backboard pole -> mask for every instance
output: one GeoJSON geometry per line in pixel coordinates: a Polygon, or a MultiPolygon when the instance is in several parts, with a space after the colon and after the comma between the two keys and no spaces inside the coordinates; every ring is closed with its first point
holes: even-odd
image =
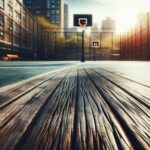
{"type": "Polygon", "coordinates": [[[94,47],[93,51],[94,49],[94,61],[96,61],[96,47],[94,47]]]}
{"type": "Polygon", "coordinates": [[[83,28],[82,35],[82,51],[81,62],[85,62],[84,51],[84,34],[85,30],[83,28]]]}
{"type": "Polygon", "coordinates": [[[85,52],[84,41],[84,36],[86,28],[87,27],[91,27],[92,25],[92,14],[74,14],[74,25],[75,27],[79,27],[83,29],[82,34],[82,47],[81,58],[81,62],[85,62],[85,55],[84,52],[85,54],[84,50],[85,52]]]}

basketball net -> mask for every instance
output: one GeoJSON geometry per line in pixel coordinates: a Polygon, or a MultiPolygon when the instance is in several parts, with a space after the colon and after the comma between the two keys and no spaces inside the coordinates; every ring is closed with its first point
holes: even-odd
{"type": "Polygon", "coordinates": [[[94,48],[98,48],[98,45],[96,44],[93,45],[94,48]]]}
{"type": "Polygon", "coordinates": [[[79,22],[80,28],[82,28],[84,31],[86,29],[87,23],[87,19],[82,19],[80,20],[79,18],[79,22]]]}

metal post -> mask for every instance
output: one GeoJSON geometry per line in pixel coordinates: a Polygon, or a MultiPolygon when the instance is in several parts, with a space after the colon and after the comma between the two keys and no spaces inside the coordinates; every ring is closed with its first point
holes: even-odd
{"type": "Polygon", "coordinates": [[[22,16],[23,6],[21,4],[20,11],[20,51],[22,51],[22,16]]]}
{"type": "Polygon", "coordinates": [[[127,33],[127,49],[125,53],[127,61],[128,59],[129,61],[129,30],[127,33]]]}
{"type": "Polygon", "coordinates": [[[78,60],[78,31],[76,37],[77,35],[77,43],[76,48],[77,46],[76,55],[76,60],[78,60]]]}
{"type": "Polygon", "coordinates": [[[46,61],[47,59],[47,51],[46,47],[47,49],[46,44],[46,31],[43,32],[43,36],[44,40],[43,38],[44,50],[44,57],[46,61]]]}
{"type": "Polygon", "coordinates": [[[91,60],[91,35],[89,38],[89,44],[90,42],[89,47],[89,60],[91,60]]]}
{"type": "Polygon", "coordinates": [[[133,60],[133,29],[131,29],[131,60],[133,60]]]}
{"type": "Polygon", "coordinates": [[[47,61],[48,59],[48,55],[47,42],[47,31],[44,31],[45,40],[44,41],[45,53],[46,53],[45,58],[47,61]]]}
{"type": "Polygon", "coordinates": [[[12,25],[11,36],[11,48],[13,52],[14,49],[14,23],[12,19],[11,22],[12,20],[11,25],[12,25]]]}
{"type": "Polygon", "coordinates": [[[131,35],[130,37],[131,34],[129,30],[128,32],[128,53],[127,51],[128,55],[128,60],[131,60],[131,35]]]}
{"type": "Polygon", "coordinates": [[[131,36],[130,34],[131,46],[130,45],[131,50],[130,48],[131,53],[131,57],[130,57],[132,61],[133,59],[133,30],[131,28],[131,36]]]}
{"type": "Polygon", "coordinates": [[[53,61],[53,43],[52,38],[53,40],[52,35],[53,37],[53,32],[51,30],[50,32],[50,44],[51,54],[51,58],[53,61]]]}
{"type": "Polygon", "coordinates": [[[48,59],[50,59],[50,54],[49,43],[49,39],[50,39],[49,35],[49,31],[47,31],[47,54],[48,52],[47,56],[48,54],[48,59]]]}
{"type": "Polygon", "coordinates": [[[81,62],[85,62],[84,53],[84,34],[85,30],[83,30],[82,35],[82,53],[81,62]]]}
{"type": "Polygon", "coordinates": [[[96,61],[96,48],[94,46],[94,61],[96,61]]]}
{"type": "Polygon", "coordinates": [[[102,38],[101,39],[102,36],[100,31],[100,61],[101,59],[101,53],[102,51],[101,50],[102,38]]]}
{"type": "Polygon", "coordinates": [[[37,28],[36,29],[36,34],[37,32],[36,37],[36,47],[35,45],[37,52],[37,59],[39,60],[40,59],[39,56],[40,56],[39,53],[39,46],[40,48],[39,41],[39,26],[36,21],[37,28]]]}
{"type": "Polygon", "coordinates": [[[141,60],[143,60],[143,56],[142,43],[142,19],[140,19],[140,51],[138,53],[140,61],[141,60]]]}
{"type": "Polygon", "coordinates": [[[113,32],[111,33],[112,37],[112,49],[111,56],[111,60],[113,60],[113,32]]]}
{"type": "Polygon", "coordinates": [[[24,37],[25,41],[25,51],[27,51],[27,10],[25,8],[25,39],[24,37]]]}
{"type": "MultiPolygon", "coordinates": [[[[67,46],[67,31],[65,31],[65,51],[64,51],[64,47],[63,49],[63,53],[64,54],[64,52],[67,51],[68,51],[67,46]]],[[[63,57],[61,59],[65,60],[65,56],[66,55],[62,55],[61,53],[61,57],[63,57]]]]}
{"type": "Polygon", "coordinates": [[[47,47],[48,55],[48,59],[50,59],[50,45],[49,47],[50,43],[49,40],[50,42],[49,30],[47,33],[47,47]]]}
{"type": "Polygon", "coordinates": [[[32,43],[33,57],[35,61],[36,59],[36,51],[34,46],[35,44],[35,32],[34,34],[35,30],[34,27],[35,25],[34,18],[32,18],[33,23],[33,27],[32,30],[33,28],[32,33],[33,31],[32,36],[32,43]]]}
{"type": "Polygon", "coordinates": [[[150,16],[148,12],[147,14],[147,60],[150,60],[150,42],[149,44],[150,40],[150,25],[149,18],[150,16]]]}
{"type": "Polygon", "coordinates": [[[57,43],[56,39],[57,41],[56,35],[56,31],[55,34],[55,38],[54,51],[54,60],[56,60],[56,52],[57,46],[56,43],[57,45],[56,41],[57,43]]]}
{"type": "Polygon", "coordinates": [[[41,39],[40,37],[41,43],[40,42],[41,49],[42,59],[44,59],[45,51],[43,54],[43,30],[41,26],[40,29],[40,33],[41,39]]]}
{"type": "Polygon", "coordinates": [[[121,33],[120,36],[120,61],[122,58],[122,42],[121,33]]]}
{"type": "Polygon", "coordinates": [[[134,36],[135,34],[134,41],[135,39],[134,44],[134,60],[138,59],[136,57],[137,45],[136,30],[136,28],[134,28],[134,36]]]}
{"type": "Polygon", "coordinates": [[[28,23],[27,21],[28,26],[27,39],[28,51],[29,49],[28,55],[30,56],[26,56],[31,59],[32,55],[31,48],[32,50],[31,39],[32,41],[31,28],[31,18],[32,17],[28,16],[28,21],[27,19],[28,23]]]}

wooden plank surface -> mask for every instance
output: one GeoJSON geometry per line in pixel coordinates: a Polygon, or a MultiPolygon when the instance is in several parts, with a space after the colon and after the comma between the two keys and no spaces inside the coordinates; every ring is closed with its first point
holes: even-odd
{"type": "Polygon", "coordinates": [[[94,69],[87,65],[80,65],[57,73],[44,76],[24,84],[19,85],[15,88],[0,92],[0,149],[5,150],[22,149],[26,150],[35,149],[47,149],[45,150],[54,149],[66,149],[70,150],[79,149],[84,150],[88,149],[90,150],[94,149],[115,150],[128,150],[132,149],[139,150],[150,150],[150,89],[148,85],[146,85],[140,81],[134,81],[103,69],[99,68],[94,69]]]}

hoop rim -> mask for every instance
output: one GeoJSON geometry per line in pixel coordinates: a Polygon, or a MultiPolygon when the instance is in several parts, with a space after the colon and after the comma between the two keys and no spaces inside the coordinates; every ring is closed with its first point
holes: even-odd
{"type": "Polygon", "coordinates": [[[79,18],[79,24],[81,28],[85,28],[87,25],[87,20],[88,22],[87,18],[79,18]],[[85,24],[82,24],[80,21],[82,20],[80,19],[85,20],[85,24]]]}

